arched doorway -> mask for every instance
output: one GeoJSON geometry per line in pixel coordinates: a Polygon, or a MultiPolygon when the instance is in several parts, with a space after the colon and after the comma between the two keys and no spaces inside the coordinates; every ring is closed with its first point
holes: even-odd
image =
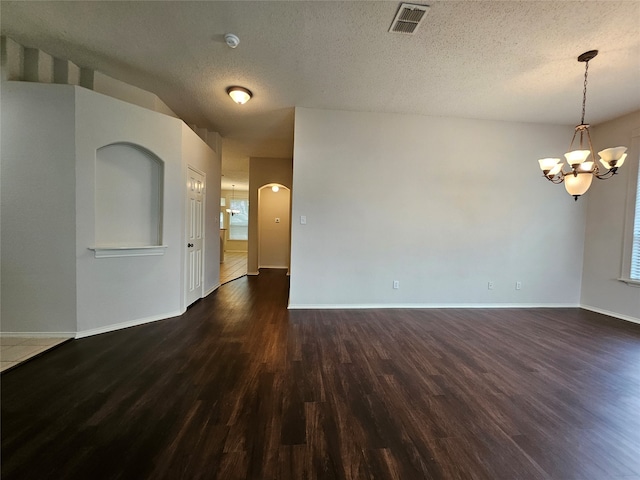
{"type": "Polygon", "coordinates": [[[273,183],[260,187],[258,194],[258,268],[289,268],[290,254],[290,230],[291,194],[290,189],[281,184],[273,183]]]}

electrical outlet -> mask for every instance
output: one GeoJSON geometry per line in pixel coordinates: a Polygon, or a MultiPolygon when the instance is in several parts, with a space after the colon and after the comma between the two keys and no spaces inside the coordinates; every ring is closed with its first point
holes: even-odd
{"type": "Polygon", "coordinates": [[[398,280],[394,280],[393,283],[393,289],[399,289],[399,282],[398,280]]]}
{"type": "Polygon", "coordinates": [[[489,290],[493,290],[494,288],[494,283],[493,281],[489,281],[487,284],[487,287],[489,290]]]}
{"type": "Polygon", "coordinates": [[[515,289],[517,290],[521,290],[522,286],[522,283],[519,281],[517,281],[515,285],[515,289]]]}

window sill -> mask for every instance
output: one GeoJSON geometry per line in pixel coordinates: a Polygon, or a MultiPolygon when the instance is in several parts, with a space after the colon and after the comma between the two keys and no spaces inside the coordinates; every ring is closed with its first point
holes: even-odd
{"type": "Polygon", "coordinates": [[[95,258],[133,257],[136,256],[159,256],[164,255],[167,245],[156,245],[154,246],[133,246],[111,247],[89,247],[94,253],[95,258]]]}
{"type": "Polygon", "coordinates": [[[625,283],[630,286],[635,287],[640,287],[640,280],[637,280],[625,278],[619,278],[618,280],[625,283]]]}

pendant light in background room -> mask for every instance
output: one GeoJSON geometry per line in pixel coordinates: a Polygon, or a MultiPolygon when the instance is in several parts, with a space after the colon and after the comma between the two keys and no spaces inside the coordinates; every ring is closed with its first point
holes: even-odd
{"type": "Polygon", "coordinates": [[[240,213],[240,210],[238,210],[234,208],[235,193],[235,185],[232,185],[232,197],[230,205],[231,208],[227,208],[226,211],[228,213],[232,216],[240,213]]]}

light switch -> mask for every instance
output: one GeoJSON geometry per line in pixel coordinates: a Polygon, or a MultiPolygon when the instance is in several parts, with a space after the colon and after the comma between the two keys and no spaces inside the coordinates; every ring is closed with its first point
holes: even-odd
{"type": "Polygon", "coordinates": [[[307,217],[303,215],[303,216],[300,217],[300,224],[305,225],[307,222],[307,217]]]}

